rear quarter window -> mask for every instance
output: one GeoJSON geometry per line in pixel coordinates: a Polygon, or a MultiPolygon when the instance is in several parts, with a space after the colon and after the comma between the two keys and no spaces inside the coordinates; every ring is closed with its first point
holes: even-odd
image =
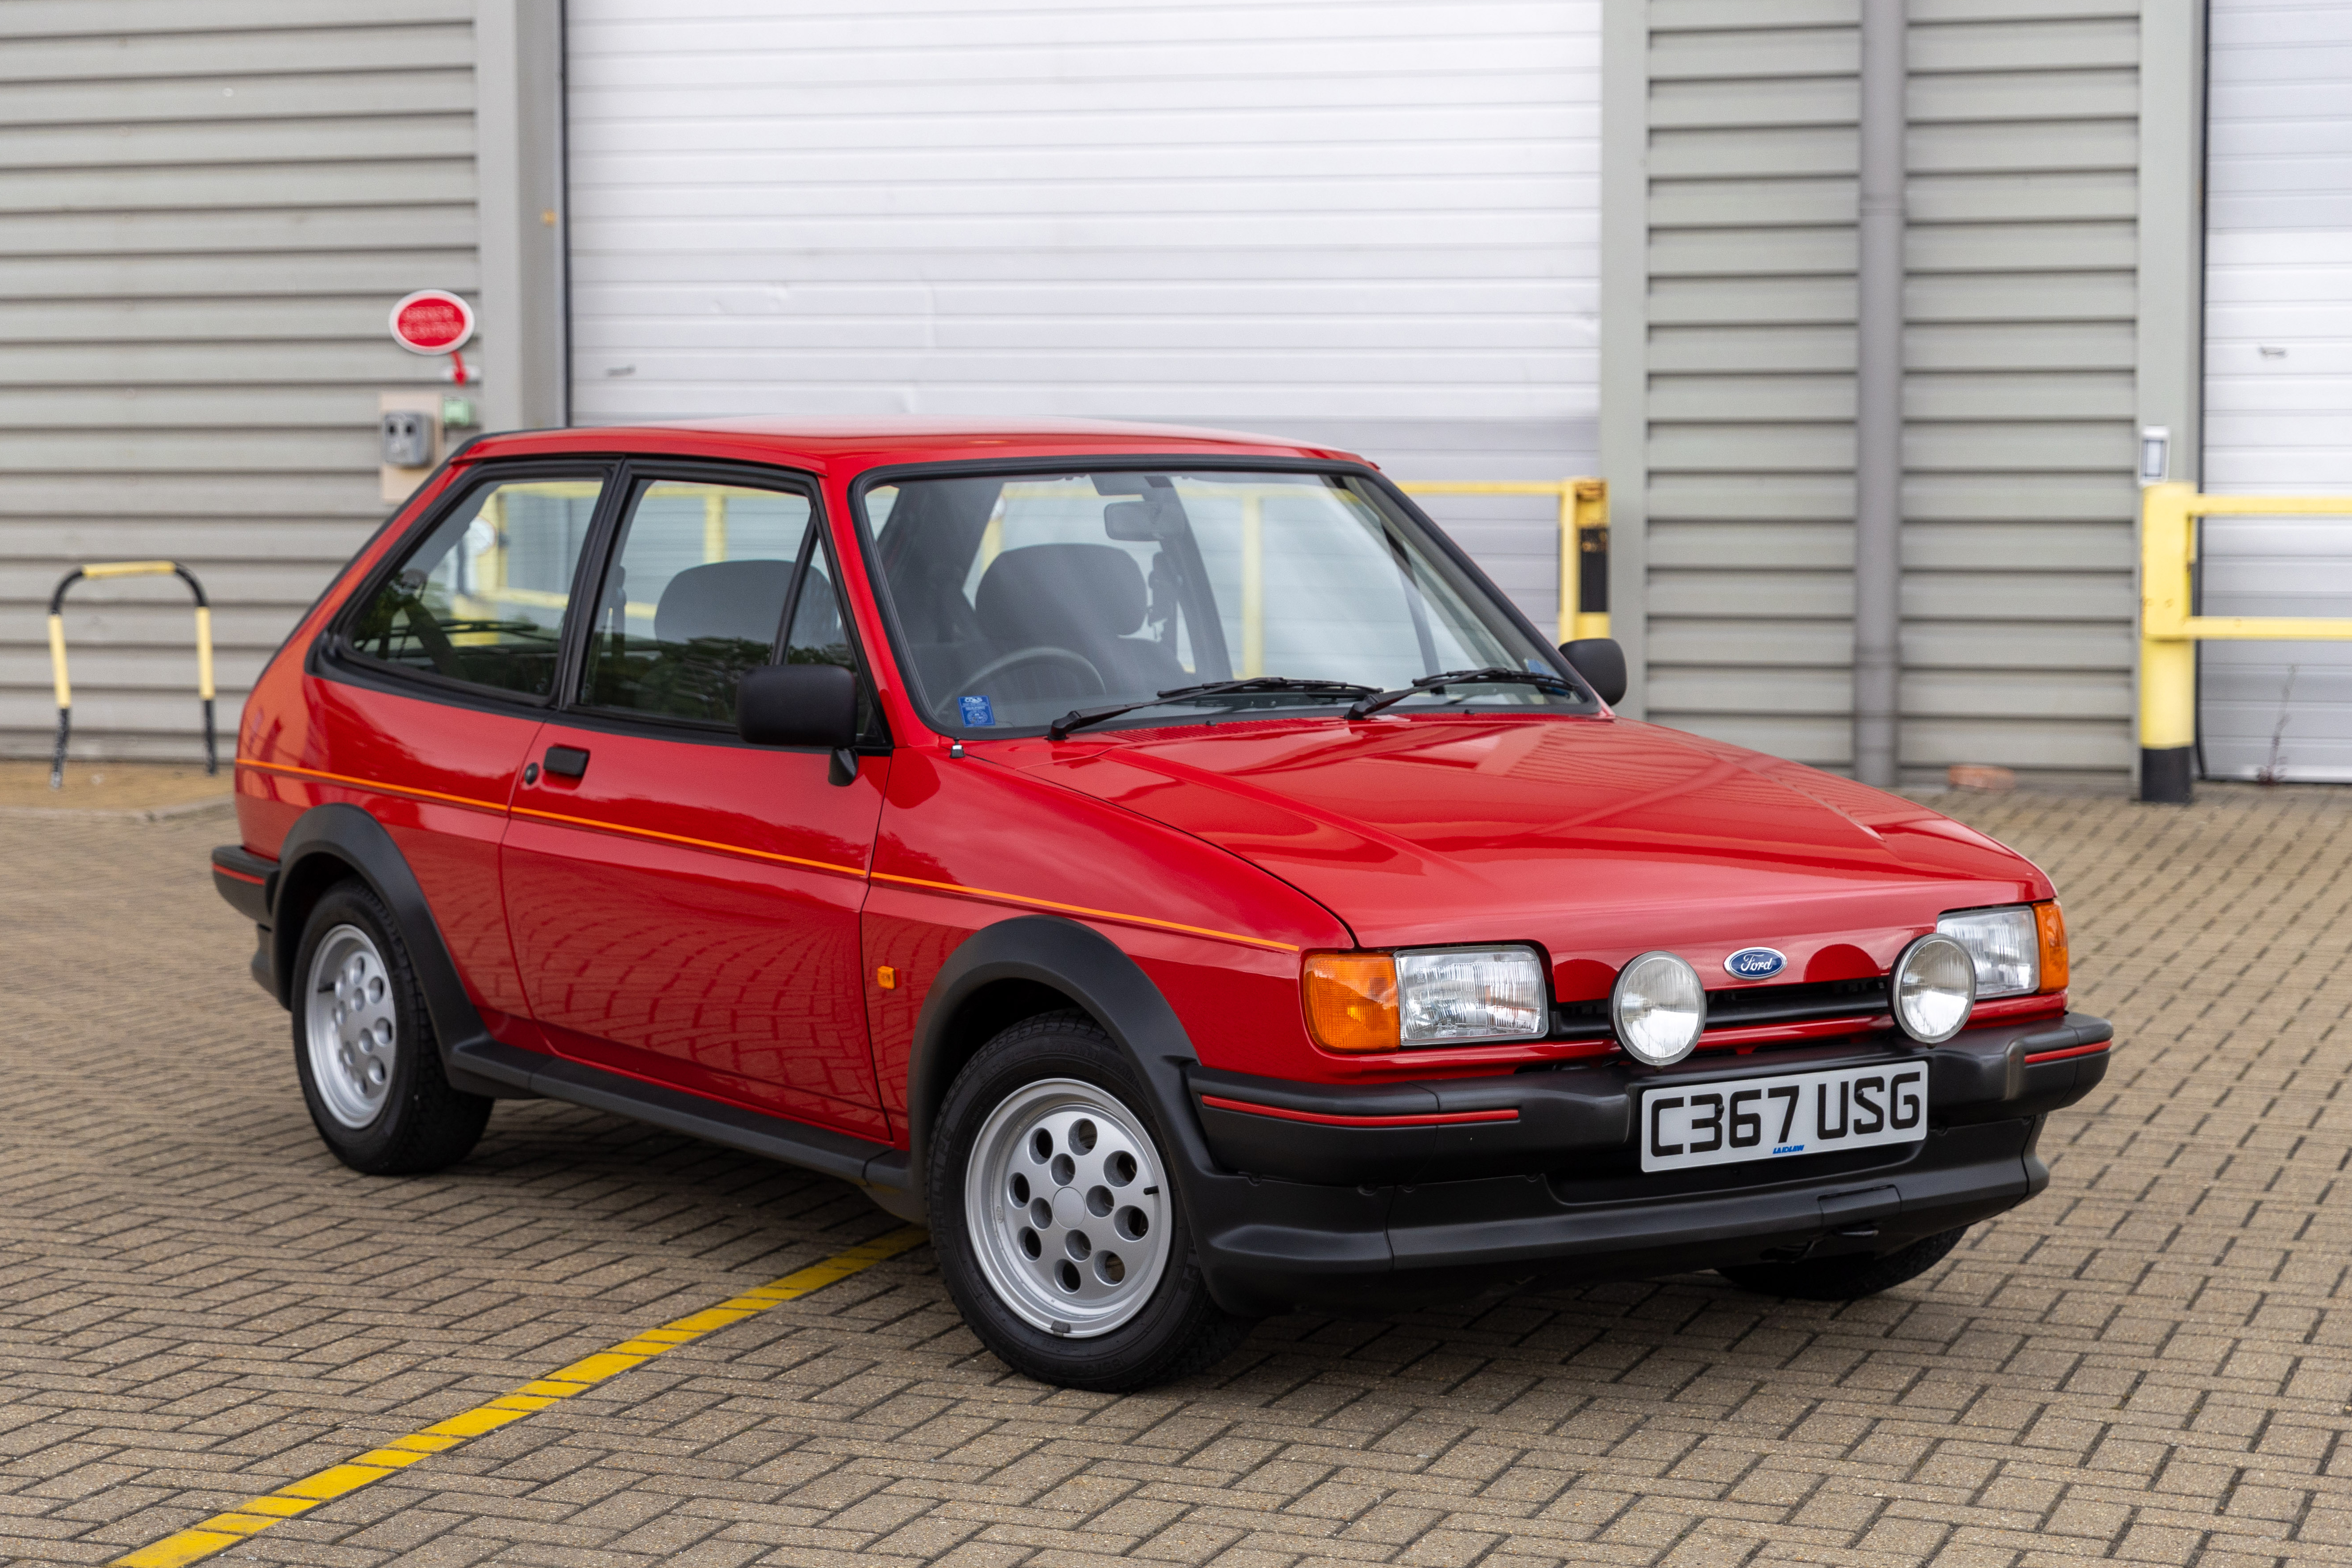
{"type": "Polygon", "coordinates": [[[380,663],[496,690],[544,699],[553,694],[572,587],[603,489],[601,477],[536,479],[483,483],[415,543],[351,621],[345,638],[353,652],[380,663]]]}

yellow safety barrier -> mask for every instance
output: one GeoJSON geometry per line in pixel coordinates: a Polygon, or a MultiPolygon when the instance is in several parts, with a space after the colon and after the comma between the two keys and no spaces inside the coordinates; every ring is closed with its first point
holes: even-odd
{"type": "Polygon", "coordinates": [[[1499,495],[1553,496],[1558,497],[1559,641],[1611,636],[1608,589],[1609,535],[1606,480],[1586,478],[1549,481],[1400,482],[1399,488],[1409,494],[1462,496],[1499,495]]]}
{"type": "Polygon", "coordinates": [[[2221,496],[2200,494],[2185,482],[2147,486],[2142,507],[2139,685],[2140,800],[2184,804],[2192,798],[2197,718],[2195,643],[2201,640],[2352,640],[2352,618],[2214,616],[2194,614],[2191,571],[2199,554],[2195,518],[2221,515],[2352,515],[2352,497],[2221,496]]]}
{"type": "MultiPolygon", "coordinates": [[[[1398,488],[1412,495],[1555,497],[1558,501],[1559,641],[1610,637],[1608,500],[1606,481],[1590,477],[1556,480],[1516,481],[1400,481],[1398,488]]],[[[1217,487],[1217,494],[1237,494],[1241,502],[1241,595],[1242,648],[1234,668],[1244,678],[1265,674],[1264,500],[1291,493],[1284,489],[1262,487],[1217,487]]],[[[1002,517],[991,518],[980,546],[982,569],[1003,549],[1002,517]]],[[[1007,485],[1005,498],[1044,499],[1061,494],[1055,488],[1007,485]]]]}
{"type": "Polygon", "coordinates": [[[209,605],[199,580],[184,565],[169,560],[93,563],[71,570],[58,583],[49,605],[47,628],[58,721],[49,787],[61,789],[70,726],[71,697],[62,609],[67,591],[78,581],[142,576],[176,575],[188,585],[194,596],[199,696],[201,700],[206,773],[217,773],[214,709],[215,691],[209,605]]]}

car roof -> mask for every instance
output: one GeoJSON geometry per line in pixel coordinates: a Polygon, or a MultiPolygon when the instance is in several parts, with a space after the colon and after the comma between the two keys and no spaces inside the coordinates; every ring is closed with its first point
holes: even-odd
{"type": "Polygon", "coordinates": [[[1139,456],[1295,458],[1367,463],[1351,452],[1318,444],[1215,429],[1087,420],[950,420],[919,417],[803,418],[772,416],[667,422],[507,433],[480,437],[466,450],[467,458],[538,455],[625,453],[727,458],[845,472],[883,465],[1049,457],[1139,456]]]}

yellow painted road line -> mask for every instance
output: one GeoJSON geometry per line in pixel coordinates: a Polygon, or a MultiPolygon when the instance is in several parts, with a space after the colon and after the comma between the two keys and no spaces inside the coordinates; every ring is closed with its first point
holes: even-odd
{"type": "Polygon", "coordinates": [[[114,1560],[109,1568],[179,1568],[226,1549],[285,1520],[365,1487],[422,1459],[449,1450],[582,1392],[677,1347],[817,1290],[926,1242],[927,1231],[910,1226],[717,1304],[636,1335],[524,1384],[489,1402],[238,1504],[235,1508],[114,1560]]]}

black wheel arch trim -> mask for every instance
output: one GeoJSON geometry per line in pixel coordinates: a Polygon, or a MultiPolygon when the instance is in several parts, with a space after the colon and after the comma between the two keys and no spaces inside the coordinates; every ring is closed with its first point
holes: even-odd
{"type": "Polygon", "coordinates": [[[936,1116],[958,1071],[985,1040],[971,1038],[962,1028],[968,1006],[990,987],[1013,982],[1058,993],[1100,1025],[1152,1091],[1162,1132],[1179,1146],[1169,1153],[1173,1169],[1188,1173],[1211,1168],[1212,1159],[1185,1089],[1185,1073],[1197,1065],[1197,1055],[1171,1005],[1133,960],[1103,934],[1077,921],[1057,916],[1016,916],[974,931],[950,955],[927,993],[915,1026],[907,1081],[908,1160],[916,1192],[923,1188],[936,1116]]]}
{"type": "Polygon", "coordinates": [[[270,889],[270,987],[281,1005],[292,1008],[295,964],[303,921],[279,918],[284,900],[345,875],[356,875],[383,900],[399,924],[431,1016],[445,1070],[453,1088],[470,1093],[503,1097],[530,1093],[527,1085],[472,1069],[468,1055],[495,1042],[466,991],[423,889],[401,851],[381,823],[357,805],[337,802],[311,807],[297,819],[282,843],[270,889]]]}

